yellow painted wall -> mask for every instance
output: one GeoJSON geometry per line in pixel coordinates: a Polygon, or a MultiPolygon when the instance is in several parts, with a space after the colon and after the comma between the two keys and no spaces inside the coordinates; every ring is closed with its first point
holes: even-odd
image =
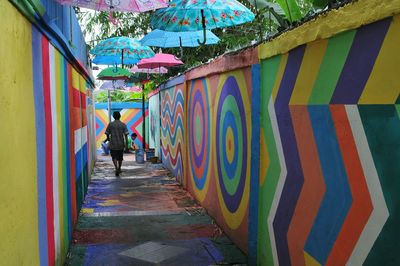
{"type": "Polygon", "coordinates": [[[37,199],[36,146],[32,72],[32,50],[31,38],[32,26],[8,1],[2,0],[0,4],[1,15],[0,20],[0,118],[1,125],[0,136],[0,146],[2,150],[0,156],[0,265],[39,265],[37,199]]]}

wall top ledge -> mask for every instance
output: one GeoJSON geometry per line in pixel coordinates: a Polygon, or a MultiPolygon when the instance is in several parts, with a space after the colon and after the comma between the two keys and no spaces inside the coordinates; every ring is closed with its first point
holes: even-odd
{"type": "Polygon", "coordinates": [[[258,49],[253,47],[243,49],[233,53],[225,54],[217,58],[210,62],[194,68],[185,73],[186,80],[192,80],[197,78],[209,76],[209,75],[221,73],[233,70],[250,66],[259,62],[258,57],[258,49]]]}
{"type": "Polygon", "coordinates": [[[396,14],[400,13],[400,0],[356,0],[338,9],[333,9],[316,17],[315,19],[308,21],[301,25],[274,38],[268,42],[264,43],[259,46],[259,58],[264,59],[272,57],[279,54],[283,54],[301,45],[320,39],[325,39],[342,32],[360,27],[396,14]]]}

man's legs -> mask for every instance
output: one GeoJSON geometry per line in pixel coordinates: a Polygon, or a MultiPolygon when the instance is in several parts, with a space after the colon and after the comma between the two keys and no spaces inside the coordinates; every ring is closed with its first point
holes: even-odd
{"type": "Polygon", "coordinates": [[[117,162],[119,162],[115,159],[112,160],[115,167],[116,172],[118,170],[118,166],[117,162]]]}
{"type": "Polygon", "coordinates": [[[122,160],[118,160],[118,172],[121,173],[122,160]]]}
{"type": "Polygon", "coordinates": [[[113,163],[115,168],[115,175],[118,176],[121,171],[121,168],[123,156],[123,150],[111,150],[111,154],[113,163]]]}

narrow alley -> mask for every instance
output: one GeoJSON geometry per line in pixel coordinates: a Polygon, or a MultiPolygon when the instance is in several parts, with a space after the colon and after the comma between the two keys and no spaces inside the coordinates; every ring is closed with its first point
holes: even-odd
{"type": "Polygon", "coordinates": [[[99,156],[94,169],[94,173],[73,235],[72,242],[67,258],[66,265],[234,265],[246,265],[247,257],[237,248],[207,214],[204,208],[198,205],[192,197],[178,184],[173,176],[160,164],[152,164],[148,162],[141,164],[135,163],[133,154],[125,157],[123,171],[119,177],[115,177],[112,163],[109,156],[99,156]]]}
{"type": "Polygon", "coordinates": [[[271,266],[311,265],[400,266],[400,0],[61,0],[0,0],[0,224],[0,266],[163,265],[192,266],[227,265],[271,266]]]}

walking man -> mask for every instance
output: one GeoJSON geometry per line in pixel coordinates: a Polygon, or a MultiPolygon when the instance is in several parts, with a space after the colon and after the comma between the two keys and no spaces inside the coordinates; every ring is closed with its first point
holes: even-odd
{"type": "Polygon", "coordinates": [[[129,133],[126,124],[120,121],[121,114],[117,110],[113,114],[114,121],[109,124],[105,132],[107,139],[110,143],[110,151],[113,163],[115,167],[115,176],[119,176],[123,159],[123,153],[124,149],[128,148],[128,137],[129,133]]]}

